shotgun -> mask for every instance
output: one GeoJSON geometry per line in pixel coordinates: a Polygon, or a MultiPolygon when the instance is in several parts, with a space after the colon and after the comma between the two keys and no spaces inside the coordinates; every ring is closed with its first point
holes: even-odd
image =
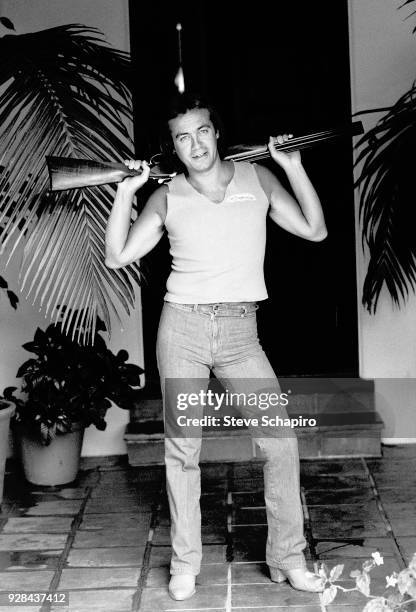
{"type": "MultiPolygon", "coordinates": [[[[126,177],[139,175],[141,171],[129,170],[124,163],[114,162],[105,162],[71,158],[48,156],[46,158],[49,174],[51,191],[59,191],[121,182],[126,177]]],[[[329,142],[344,137],[355,136],[364,133],[363,124],[359,121],[344,127],[322,131],[291,139],[283,144],[276,144],[275,149],[287,151],[308,148],[323,142],[329,142]]],[[[230,148],[223,160],[246,161],[255,161],[267,158],[269,154],[268,146],[248,145],[237,145],[230,148]]],[[[149,166],[151,166],[149,178],[156,180],[161,183],[168,181],[178,173],[174,172],[170,173],[163,170],[156,160],[162,156],[156,155],[151,160],[149,166]]]]}

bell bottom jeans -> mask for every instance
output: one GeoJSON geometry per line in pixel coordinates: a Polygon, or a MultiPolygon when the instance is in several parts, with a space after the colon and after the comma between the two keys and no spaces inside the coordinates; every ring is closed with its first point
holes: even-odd
{"type": "MultiPolygon", "coordinates": [[[[166,405],[165,379],[206,379],[208,387],[210,369],[224,386],[232,380],[233,389],[238,392],[238,378],[244,386],[244,379],[268,379],[273,381],[275,392],[280,393],[280,386],[271,366],[258,341],[256,318],[257,303],[180,304],[165,302],[159,326],[157,344],[157,358],[165,409],[166,405]]],[[[265,457],[264,472],[264,488],[268,530],[266,549],[266,561],[269,566],[284,570],[305,567],[303,551],[306,544],[303,532],[303,515],[300,497],[299,470],[299,458],[296,436],[275,437],[269,436],[253,438],[265,457]]],[[[188,574],[199,575],[202,556],[200,497],[201,491],[199,461],[202,437],[169,437],[165,433],[165,456],[167,487],[171,518],[172,557],[170,570],[171,574],[188,574]]]]}

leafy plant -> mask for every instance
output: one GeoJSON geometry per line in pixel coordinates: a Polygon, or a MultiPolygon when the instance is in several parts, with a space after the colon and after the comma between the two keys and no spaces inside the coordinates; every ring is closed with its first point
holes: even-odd
{"type": "Polygon", "coordinates": [[[6,280],[1,276],[0,277],[0,290],[3,294],[5,293],[9,301],[11,306],[15,309],[17,309],[17,305],[19,301],[18,298],[15,293],[11,291],[8,287],[8,284],[6,280]]]}
{"type": "Polygon", "coordinates": [[[324,606],[328,605],[333,602],[339,591],[346,592],[359,592],[369,599],[361,612],[383,612],[403,610],[416,610],[416,606],[408,607],[412,604],[416,604],[416,552],[406,569],[386,577],[386,591],[381,595],[370,595],[371,580],[370,573],[375,567],[385,562],[379,552],[374,552],[371,559],[364,561],[361,569],[354,570],[350,573],[350,577],[355,579],[355,586],[349,589],[334,583],[340,580],[345,565],[337,565],[329,571],[325,564],[321,565],[318,574],[325,580],[326,587],[322,594],[322,602],[324,606]],[[393,591],[387,592],[391,587],[393,591]]]}
{"type": "MultiPolygon", "coordinates": [[[[375,312],[382,289],[385,285],[394,303],[399,306],[406,300],[410,292],[416,288],[416,236],[414,230],[416,219],[416,212],[413,201],[413,163],[416,140],[416,85],[414,84],[392,107],[355,113],[359,115],[383,111],[388,111],[359,141],[356,146],[360,151],[356,160],[356,166],[362,164],[356,186],[360,191],[360,218],[362,222],[362,241],[368,248],[370,259],[364,283],[362,301],[370,313],[375,312]]],[[[407,0],[399,8],[412,3],[416,0],[407,0]]]]}
{"type": "Polygon", "coordinates": [[[0,395],[0,410],[5,409],[10,406],[10,402],[16,405],[16,398],[13,397],[12,390],[16,388],[6,388],[4,391],[4,395],[0,395]]]}
{"type": "MultiPolygon", "coordinates": [[[[0,252],[8,251],[8,262],[25,237],[24,257],[22,263],[20,289],[35,301],[68,331],[76,311],[82,317],[72,329],[76,328],[85,343],[94,337],[97,317],[101,316],[110,330],[110,310],[117,316],[120,304],[128,313],[134,303],[134,285],[140,281],[138,264],[134,264],[124,269],[109,269],[104,264],[104,239],[106,222],[112,206],[114,191],[112,185],[50,194],[45,156],[49,155],[112,161],[132,156],[133,145],[126,126],[132,119],[129,54],[106,45],[97,29],[77,24],[69,24],[29,34],[7,34],[0,38],[0,135],[3,144],[0,159],[0,252]]],[[[1,23],[12,30],[13,24],[3,16],[1,23]]]]}
{"type": "Polygon", "coordinates": [[[105,326],[101,319],[98,319],[93,345],[82,345],[65,334],[56,326],[52,324],[44,331],[37,329],[33,341],[26,343],[22,347],[36,356],[21,364],[16,377],[22,377],[23,383],[21,389],[26,395],[25,400],[14,396],[15,387],[9,387],[4,390],[4,398],[15,403],[16,411],[14,425],[33,437],[38,438],[44,445],[48,445],[57,434],[70,432],[75,423],[85,427],[94,424],[100,431],[106,428],[105,415],[112,402],[124,409],[130,409],[141,396],[140,376],[144,371],[138,366],[128,362],[128,351],[120,350],[116,355],[107,347],[99,331],[105,331],[105,326]]]}

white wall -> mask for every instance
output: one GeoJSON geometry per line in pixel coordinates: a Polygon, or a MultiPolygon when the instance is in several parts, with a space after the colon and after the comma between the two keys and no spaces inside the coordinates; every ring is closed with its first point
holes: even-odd
{"type": "MultiPolygon", "coordinates": [[[[108,43],[122,50],[129,50],[128,0],[0,0],[0,15],[7,17],[13,22],[18,34],[39,30],[70,23],[78,23],[95,27],[102,31],[108,43]]],[[[1,267],[0,272],[7,280],[11,289],[18,294],[20,301],[17,312],[13,310],[5,299],[0,300],[0,391],[6,386],[18,386],[15,374],[20,364],[31,356],[20,346],[31,339],[37,326],[44,328],[49,324],[35,306],[25,300],[19,293],[17,280],[21,254],[15,258],[7,268],[1,267]]],[[[107,414],[107,430],[101,433],[91,426],[86,432],[82,452],[83,456],[122,454],[126,452],[123,436],[125,426],[129,419],[129,413],[114,406],[107,414]]],[[[136,310],[131,317],[123,316],[123,332],[114,320],[112,336],[108,344],[114,352],[124,347],[129,353],[130,361],[143,367],[143,350],[141,320],[141,305],[140,292],[137,290],[136,310]]],[[[8,33],[4,28],[0,34],[8,33]]]]}
{"type": "MultiPolygon", "coordinates": [[[[358,303],[359,319],[360,375],[365,378],[376,378],[376,406],[386,422],[385,438],[416,438],[416,421],[413,416],[415,407],[416,383],[411,377],[416,377],[416,299],[413,295],[401,310],[394,307],[386,291],[381,295],[376,316],[368,314],[361,305],[361,292],[368,261],[367,254],[362,253],[360,232],[357,225],[357,277],[359,289],[358,303]]],[[[390,0],[349,0],[350,43],[353,111],[384,107],[393,104],[411,85],[416,76],[416,36],[410,33],[416,24],[416,18],[405,19],[411,10],[397,9],[402,2],[390,0]]],[[[362,116],[366,130],[372,127],[381,114],[362,116]]],[[[356,217],[358,220],[358,194],[356,194],[356,217]]]]}

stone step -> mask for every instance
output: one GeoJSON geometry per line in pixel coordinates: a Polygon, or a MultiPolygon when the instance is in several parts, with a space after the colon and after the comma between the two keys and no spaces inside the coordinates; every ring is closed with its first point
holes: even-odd
{"type": "MultiPolygon", "coordinates": [[[[294,378],[292,379],[279,379],[282,389],[289,392],[289,402],[286,409],[289,415],[301,414],[306,415],[329,413],[374,412],[374,382],[355,378],[351,379],[326,379],[294,378]]],[[[130,412],[130,422],[157,421],[162,420],[162,401],[160,397],[152,398],[144,397],[130,412]]],[[[238,416],[238,411],[229,406],[230,415],[238,416]]],[[[208,415],[215,412],[207,410],[208,415]]],[[[216,390],[214,386],[210,384],[210,388],[216,390]]]]}
{"type": "MultiPolygon", "coordinates": [[[[302,417],[316,420],[316,426],[296,427],[301,458],[368,456],[381,456],[381,434],[384,424],[374,409],[374,382],[357,379],[330,379],[292,378],[279,381],[283,390],[291,392],[287,411],[290,418],[302,417]]],[[[158,398],[145,398],[131,412],[131,421],[127,427],[124,439],[127,445],[129,461],[130,465],[163,464],[164,430],[162,416],[162,400],[158,398]]],[[[204,427],[201,461],[244,461],[259,457],[259,450],[252,441],[247,428],[235,427],[204,427]]],[[[228,407],[227,414],[237,418],[241,416],[236,409],[228,407]]],[[[206,408],[203,414],[219,416],[220,413],[206,408]]]]}
{"type": "MultiPolygon", "coordinates": [[[[344,414],[341,420],[339,413],[316,427],[297,427],[296,432],[299,444],[300,458],[319,458],[363,456],[376,457],[381,455],[381,435],[383,423],[378,413],[373,411],[359,414],[344,414]]],[[[206,462],[243,461],[262,457],[259,448],[253,443],[247,428],[204,428],[201,455],[201,460],[206,462]]],[[[124,438],[126,442],[129,461],[130,465],[163,464],[164,433],[162,421],[129,423],[124,438]]]]}

